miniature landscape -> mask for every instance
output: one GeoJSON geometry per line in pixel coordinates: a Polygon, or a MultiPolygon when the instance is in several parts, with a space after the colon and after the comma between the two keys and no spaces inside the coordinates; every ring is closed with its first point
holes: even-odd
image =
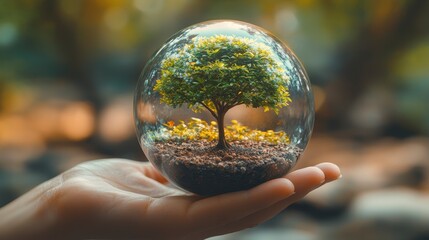
{"type": "MultiPolygon", "coordinates": [[[[2,207],[42,183],[81,163],[91,160],[121,157],[146,163],[148,155],[144,155],[139,144],[145,131],[143,122],[151,123],[158,116],[147,115],[152,106],[159,106],[159,98],[152,102],[140,97],[135,106],[131,105],[136,89],[136,76],[151,58],[151,52],[159,48],[164,40],[176,30],[191,23],[226,17],[244,20],[264,27],[286,42],[303,64],[311,79],[315,102],[316,125],[308,145],[291,171],[329,161],[337,164],[342,169],[342,178],[333,183],[326,184],[282,212],[273,219],[254,228],[208,239],[213,240],[327,240],[385,240],[429,240],[429,230],[429,1],[414,0],[404,1],[264,1],[201,1],[197,0],[177,1],[63,1],[42,0],[38,1],[1,1],[0,38],[0,203],[2,207]],[[136,128],[139,142],[136,141],[135,127],[130,119],[134,110],[142,128],[136,128]]],[[[255,115],[236,114],[243,106],[229,110],[225,121],[225,132],[234,118],[251,129],[285,131],[292,142],[296,138],[291,131],[266,124],[263,111],[254,111],[255,115]]],[[[209,123],[216,120],[205,109],[203,113],[162,117],[156,127],[161,127],[172,119],[177,127],[183,119],[188,127],[191,117],[199,117],[209,123]]],[[[301,101],[291,93],[293,102],[283,110],[289,111],[301,101]]],[[[169,231],[165,226],[157,226],[163,231],[169,231]]],[[[69,238],[63,233],[58,238],[69,238]]],[[[76,227],[83,227],[82,220],[76,227]]],[[[289,84],[290,91],[296,90],[289,84]]]]}
{"type": "Polygon", "coordinates": [[[174,182],[180,187],[201,195],[210,195],[247,189],[266,181],[284,175],[295,163],[302,150],[291,145],[289,138],[285,132],[281,131],[276,132],[272,130],[263,131],[250,129],[235,120],[225,127],[225,136],[231,146],[226,149],[220,149],[216,147],[218,131],[217,124],[214,120],[210,124],[205,121],[197,118],[193,118],[187,123],[182,121],[176,125],[172,121],[165,123],[163,129],[150,150],[156,165],[174,182]]]}
{"type": "Polygon", "coordinates": [[[174,183],[185,190],[202,195],[211,195],[248,189],[264,182],[285,175],[294,165],[302,150],[290,144],[290,139],[284,131],[268,130],[264,131],[251,129],[232,119],[231,125],[225,125],[225,114],[234,107],[240,105],[252,108],[263,108],[265,112],[271,111],[277,114],[292,102],[288,87],[289,77],[278,57],[268,45],[250,38],[231,35],[215,35],[193,37],[183,46],[173,50],[161,58],[158,80],[153,78],[153,88],[145,88],[148,96],[159,95],[159,102],[173,108],[187,107],[196,113],[206,111],[216,120],[209,123],[197,118],[192,118],[186,124],[183,120],[176,125],[171,121],[165,123],[154,131],[147,132],[145,141],[150,160],[174,183]]]}

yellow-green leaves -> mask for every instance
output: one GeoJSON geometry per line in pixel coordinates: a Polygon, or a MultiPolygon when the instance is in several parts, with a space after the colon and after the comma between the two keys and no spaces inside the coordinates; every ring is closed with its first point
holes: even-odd
{"type": "MultiPolygon", "coordinates": [[[[203,120],[196,118],[191,118],[191,120],[186,123],[184,121],[180,121],[176,126],[174,122],[170,121],[164,124],[167,130],[164,137],[168,139],[193,140],[200,140],[215,141],[218,137],[217,123],[213,121],[210,124],[203,120]]],[[[276,132],[272,130],[264,131],[250,129],[246,126],[241,125],[238,121],[232,120],[230,125],[225,126],[225,139],[232,142],[237,141],[250,141],[265,142],[273,144],[286,143],[290,143],[289,138],[285,132],[281,131],[276,132]]]]}
{"type": "Polygon", "coordinates": [[[209,106],[215,114],[218,110],[215,106],[221,107],[226,111],[234,106],[242,104],[251,107],[262,107],[266,110],[273,110],[277,113],[280,108],[288,105],[291,101],[287,86],[289,78],[283,69],[282,65],[276,57],[270,47],[249,38],[232,36],[218,35],[209,37],[196,37],[183,47],[166,58],[161,64],[160,77],[157,81],[154,90],[160,93],[162,102],[177,108],[184,104],[196,110],[201,110],[198,105],[209,106]]]}
{"type": "MultiPolygon", "coordinates": [[[[265,111],[273,110],[277,114],[282,107],[286,106],[292,101],[287,88],[289,78],[284,70],[283,66],[270,47],[249,38],[232,36],[218,35],[209,37],[196,37],[161,62],[160,76],[153,89],[161,95],[160,101],[173,107],[179,107],[185,105],[196,112],[206,109],[213,115],[219,125],[223,124],[223,119],[227,111],[233,107],[242,104],[252,108],[263,107],[265,111]]],[[[237,123],[228,127],[223,131],[217,131],[217,128],[204,122],[197,122],[196,120],[186,124],[182,122],[168,131],[173,136],[190,140],[199,139],[213,140],[218,132],[218,148],[228,148],[226,140],[231,141],[249,139],[260,141],[277,142],[288,138],[282,133],[268,133],[260,131],[251,131],[237,123]]]]}

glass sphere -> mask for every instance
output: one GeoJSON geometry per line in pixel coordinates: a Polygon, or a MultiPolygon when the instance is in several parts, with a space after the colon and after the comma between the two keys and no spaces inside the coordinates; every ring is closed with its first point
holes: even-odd
{"type": "Polygon", "coordinates": [[[296,56],[284,43],[262,28],[243,22],[227,20],[220,20],[200,23],[184,29],[174,35],[154,54],[145,67],[139,79],[135,93],[134,110],[136,129],[139,142],[148,160],[167,178],[181,189],[201,195],[212,195],[248,189],[269,180],[283,176],[294,166],[305,148],[312,132],[314,120],[314,107],[311,87],[304,68],[296,56]]]}

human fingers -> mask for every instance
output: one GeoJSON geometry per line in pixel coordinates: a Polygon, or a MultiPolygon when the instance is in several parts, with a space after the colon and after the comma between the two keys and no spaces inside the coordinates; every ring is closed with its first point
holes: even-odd
{"type": "MultiPolygon", "coordinates": [[[[323,183],[319,184],[322,180],[320,173],[315,174],[311,178],[304,181],[300,178],[310,175],[301,173],[300,174],[294,173],[288,176],[295,186],[296,194],[293,196],[277,203],[270,207],[261,211],[251,215],[243,219],[238,223],[238,227],[250,227],[255,226],[266,221],[270,219],[279,213],[292,204],[306,196],[307,194],[323,185],[336,180],[341,177],[341,172],[339,167],[332,163],[326,162],[315,165],[315,167],[321,169],[324,175],[324,179],[323,183]]],[[[315,169],[311,169],[312,171],[315,169]]]]}
{"type": "Polygon", "coordinates": [[[325,176],[325,182],[329,182],[337,179],[341,177],[341,173],[340,168],[336,165],[332,163],[328,162],[325,162],[323,163],[318,164],[315,166],[319,168],[324,172],[325,176]]]}
{"type": "MultiPolygon", "coordinates": [[[[323,185],[336,180],[341,177],[341,172],[339,167],[332,163],[326,162],[315,165],[323,172],[324,176],[324,182],[322,183],[322,178],[319,171],[314,172],[310,179],[303,181],[301,177],[307,177],[311,176],[307,173],[299,172],[299,174],[295,173],[292,173],[287,176],[294,184],[296,192],[293,196],[277,203],[270,207],[261,211],[251,215],[241,220],[238,227],[244,226],[248,226],[252,227],[264,222],[270,219],[279,213],[292,204],[306,196],[307,194],[323,185]]],[[[315,169],[311,169],[312,172],[315,169]]],[[[308,168],[305,170],[309,170],[308,168]]]]}
{"type": "Polygon", "coordinates": [[[209,230],[199,232],[206,237],[220,235],[238,231],[256,226],[272,218],[294,202],[300,199],[311,191],[319,187],[325,178],[324,172],[316,167],[308,167],[303,169],[297,170],[286,176],[295,186],[295,194],[285,199],[275,203],[261,210],[246,216],[233,222],[228,222],[220,227],[214,227],[209,230]],[[294,195],[300,196],[298,198],[294,195]]]}
{"type": "Polygon", "coordinates": [[[202,230],[220,226],[226,223],[231,222],[258,211],[267,207],[288,197],[294,193],[294,187],[290,180],[283,178],[277,178],[262,184],[249,190],[224,194],[207,198],[195,202],[188,208],[188,216],[191,220],[194,227],[202,230]]]}

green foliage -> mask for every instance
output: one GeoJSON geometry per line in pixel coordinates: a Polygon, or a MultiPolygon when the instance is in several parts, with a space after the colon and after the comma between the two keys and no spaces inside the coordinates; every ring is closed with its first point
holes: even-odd
{"type": "Polygon", "coordinates": [[[194,111],[199,111],[205,108],[209,110],[215,118],[225,113],[229,109],[237,105],[244,104],[250,107],[263,107],[267,110],[272,110],[276,112],[291,101],[288,90],[286,86],[288,78],[278,61],[268,47],[249,38],[218,35],[210,37],[196,37],[188,44],[165,59],[161,65],[161,75],[153,89],[161,93],[161,101],[174,107],[179,107],[186,103],[194,111]]]}
{"type": "MultiPolygon", "coordinates": [[[[214,141],[217,139],[218,133],[217,123],[213,121],[209,123],[203,120],[196,118],[192,118],[189,122],[180,121],[176,126],[172,120],[163,125],[167,128],[163,131],[162,138],[156,140],[166,139],[189,140],[201,140],[214,141]]],[[[249,141],[265,142],[273,144],[286,143],[291,142],[285,132],[281,131],[276,132],[272,130],[264,131],[250,129],[246,126],[241,125],[238,121],[232,120],[230,125],[226,126],[225,131],[225,136],[228,141],[249,141]]]]}
{"type": "Polygon", "coordinates": [[[218,148],[224,149],[230,146],[226,141],[223,119],[227,111],[235,106],[243,104],[249,107],[264,107],[265,111],[273,110],[276,114],[283,107],[288,105],[291,100],[287,86],[288,77],[278,61],[268,46],[248,38],[219,35],[209,37],[195,37],[191,42],[169,56],[161,64],[161,74],[153,89],[161,94],[161,101],[173,107],[179,107],[185,104],[196,112],[206,109],[216,118],[218,126],[218,148]]]}

